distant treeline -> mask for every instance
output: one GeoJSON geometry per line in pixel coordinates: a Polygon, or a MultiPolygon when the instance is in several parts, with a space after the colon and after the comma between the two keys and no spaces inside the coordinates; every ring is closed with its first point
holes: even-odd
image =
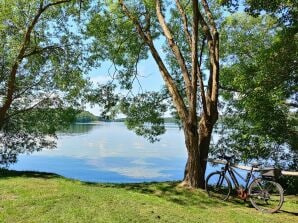
{"type": "Polygon", "coordinates": [[[91,113],[87,111],[83,111],[76,115],[76,122],[85,123],[99,121],[99,117],[94,115],[91,113]]]}
{"type": "MultiPolygon", "coordinates": [[[[105,117],[97,116],[88,111],[83,111],[76,115],[76,119],[75,122],[84,123],[94,122],[98,121],[109,122],[125,122],[125,118],[120,118],[112,119],[108,117],[105,117]]],[[[164,119],[165,123],[177,123],[177,121],[175,118],[171,117],[165,117],[164,119]]],[[[220,116],[219,120],[219,124],[225,118],[230,117],[226,115],[227,116],[220,116]]],[[[292,115],[290,116],[294,118],[294,115],[292,115]]],[[[295,119],[297,123],[298,122],[297,119],[295,119]]]]}
{"type": "MultiPolygon", "coordinates": [[[[76,119],[75,122],[84,123],[94,122],[99,121],[112,122],[110,121],[117,122],[125,122],[125,118],[110,119],[107,117],[103,117],[97,116],[88,111],[83,111],[76,115],[76,119]]],[[[175,123],[175,119],[171,117],[164,117],[165,123],[175,123]]]]}

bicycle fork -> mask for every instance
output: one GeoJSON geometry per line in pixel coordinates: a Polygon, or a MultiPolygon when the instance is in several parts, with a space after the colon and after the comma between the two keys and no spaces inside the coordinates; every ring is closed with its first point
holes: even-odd
{"type": "Polygon", "coordinates": [[[224,178],[225,174],[222,172],[221,171],[219,179],[216,186],[217,186],[217,187],[222,185],[224,178]]]}

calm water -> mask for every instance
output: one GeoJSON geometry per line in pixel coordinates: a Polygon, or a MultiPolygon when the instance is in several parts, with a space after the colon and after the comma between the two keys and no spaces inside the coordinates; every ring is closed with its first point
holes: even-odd
{"type": "Polygon", "coordinates": [[[56,173],[64,176],[85,181],[102,182],[135,182],[154,181],[181,180],[183,177],[183,173],[186,161],[186,151],[184,141],[183,133],[177,126],[169,124],[165,135],[161,136],[161,141],[151,144],[142,137],[136,136],[134,132],[127,130],[123,123],[101,123],[97,124],[75,124],[69,131],[58,136],[57,148],[52,150],[45,150],[28,155],[21,155],[18,162],[10,167],[10,169],[21,170],[28,170],[50,172],[56,173]]]}
{"type": "Polygon", "coordinates": [[[168,125],[166,134],[162,136],[160,141],[153,144],[150,143],[143,138],[135,135],[132,131],[127,130],[123,123],[101,123],[97,124],[78,124],[71,128],[68,133],[63,133],[58,136],[57,148],[52,150],[45,150],[28,155],[21,155],[17,164],[11,166],[11,169],[20,170],[28,170],[52,172],[68,177],[86,181],[107,182],[133,182],[152,181],[177,180],[182,178],[183,171],[186,160],[186,152],[184,146],[183,132],[173,125],[168,125]]]}

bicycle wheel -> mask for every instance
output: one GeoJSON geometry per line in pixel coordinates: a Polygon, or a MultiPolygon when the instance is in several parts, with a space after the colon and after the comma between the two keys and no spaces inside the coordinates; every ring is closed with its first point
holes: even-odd
{"type": "Polygon", "coordinates": [[[213,197],[218,198],[223,200],[227,200],[230,194],[231,190],[231,185],[230,181],[223,173],[219,172],[214,172],[210,174],[209,174],[207,178],[206,179],[206,183],[205,187],[207,192],[210,197],[213,197]]]}
{"type": "Polygon", "coordinates": [[[273,213],[278,211],[281,207],[283,203],[284,199],[283,193],[283,189],[280,184],[276,183],[276,182],[260,178],[256,178],[250,185],[248,189],[248,194],[251,204],[258,210],[263,211],[261,212],[273,213]]]}

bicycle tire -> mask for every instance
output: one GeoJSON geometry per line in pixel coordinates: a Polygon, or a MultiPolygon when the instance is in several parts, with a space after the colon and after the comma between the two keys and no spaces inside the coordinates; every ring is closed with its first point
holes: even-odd
{"type": "Polygon", "coordinates": [[[276,182],[269,180],[261,178],[256,178],[258,179],[253,180],[248,189],[248,193],[249,199],[252,205],[258,210],[263,211],[261,212],[272,213],[277,212],[281,207],[284,201],[283,189],[281,185],[276,182]]]}
{"type": "Polygon", "coordinates": [[[221,172],[213,172],[207,176],[205,184],[205,188],[209,196],[210,197],[214,197],[218,198],[222,200],[226,200],[228,199],[232,189],[230,180],[221,172]]]}

